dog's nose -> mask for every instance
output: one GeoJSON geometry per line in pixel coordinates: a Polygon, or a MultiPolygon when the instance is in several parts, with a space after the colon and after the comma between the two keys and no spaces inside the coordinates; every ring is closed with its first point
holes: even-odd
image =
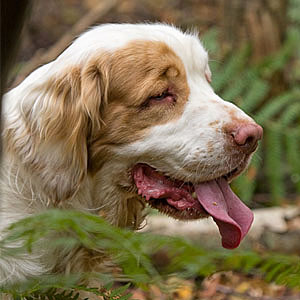
{"type": "Polygon", "coordinates": [[[256,149],[258,141],[261,140],[261,139],[263,135],[263,131],[262,127],[255,123],[246,123],[236,127],[236,129],[231,132],[231,135],[236,145],[240,146],[245,152],[250,153],[254,151],[256,149]]]}

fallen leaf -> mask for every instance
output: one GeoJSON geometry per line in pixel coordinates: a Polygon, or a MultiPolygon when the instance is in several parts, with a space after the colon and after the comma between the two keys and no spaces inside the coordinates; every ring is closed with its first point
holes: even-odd
{"type": "Polygon", "coordinates": [[[220,283],[221,275],[220,273],[217,273],[207,278],[203,281],[202,286],[203,290],[199,292],[200,297],[211,297],[216,294],[216,290],[219,283],[220,283]]]}

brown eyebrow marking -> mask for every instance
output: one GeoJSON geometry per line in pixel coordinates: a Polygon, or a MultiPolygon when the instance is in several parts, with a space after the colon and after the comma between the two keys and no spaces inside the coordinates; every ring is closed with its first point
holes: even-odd
{"type": "Polygon", "coordinates": [[[89,149],[90,159],[89,165],[94,167],[93,172],[95,172],[100,165],[104,158],[104,153],[109,153],[110,149],[109,145],[126,144],[142,139],[153,126],[164,124],[178,120],[182,114],[185,106],[188,100],[190,91],[183,62],[172,49],[165,42],[137,40],[129,43],[123,47],[109,54],[107,59],[102,60],[108,56],[104,53],[98,53],[99,57],[98,61],[109,65],[107,76],[109,79],[107,97],[107,102],[103,116],[103,121],[106,125],[91,135],[91,141],[89,149]],[[160,104],[147,107],[147,109],[140,110],[141,105],[150,97],[162,93],[169,89],[176,98],[175,104],[160,104]]]}

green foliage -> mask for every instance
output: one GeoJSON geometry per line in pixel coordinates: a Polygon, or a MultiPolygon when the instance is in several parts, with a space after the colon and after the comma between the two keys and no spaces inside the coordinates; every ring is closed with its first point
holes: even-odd
{"type": "MultiPolygon", "coordinates": [[[[79,299],[79,292],[85,291],[98,296],[102,296],[104,300],[121,299],[131,299],[131,294],[127,291],[130,283],[146,289],[151,283],[167,290],[163,283],[169,275],[185,277],[199,276],[203,278],[221,270],[236,270],[240,272],[261,274],[266,280],[300,289],[300,261],[298,257],[268,253],[262,254],[251,251],[204,250],[199,246],[179,238],[167,237],[136,233],[111,226],[97,216],[80,212],[52,210],[20,221],[10,227],[5,238],[0,243],[1,259],[12,257],[22,259],[24,253],[39,251],[39,243],[50,236],[57,235],[49,246],[49,252],[59,246],[64,252],[81,247],[93,250],[101,250],[110,255],[110,259],[121,268],[122,274],[112,276],[108,273],[57,275],[45,275],[12,285],[0,287],[0,292],[12,295],[14,299],[26,300],[37,299],[79,299]],[[161,249],[165,249],[170,261],[166,269],[158,270],[153,263],[151,255],[161,249]],[[86,287],[83,283],[92,278],[101,282],[102,287],[86,287]],[[129,283],[116,288],[113,284],[115,281],[129,283]],[[19,246],[12,247],[15,242],[19,246]]],[[[290,0],[288,13],[291,22],[285,44],[279,52],[271,55],[258,64],[250,64],[251,48],[247,46],[224,57],[217,53],[220,48],[217,40],[218,32],[214,29],[208,32],[203,39],[205,45],[218,60],[212,60],[210,64],[213,72],[213,87],[224,99],[234,102],[249,114],[264,127],[265,139],[254,156],[247,172],[234,181],[233,188],[245,202],[249,203],[258,188],[264,191],[271,192],[273,200],[272,205],[279,204],[287,191],[300,193],[300,99],[299,78],[300,53],[298,44],[300,39],[300,0],[290,0]],[[289,79],[287,87],[276,94],[272,93],[271,79],[279,72],[284,73],[289,79]],[[258,179],[266,185],[258,184],[258,179]]]]}
{"type": "MultiPolygon", "coordinates": [[[[82,291],[88,292],[93,295],[102,296],[104,300],[126,300],[131,299],[132,294],[128,293],[127,291],[130,285],[130,283],[127,284],[118,288],[113,289],[111,284],[106,285],[99,289],[95,288],[89,288],[76,284],[71,287],[63,284],[65,280],[69,280],[72,275],[65,276],[65,279],[60,276],[56,275],[49,279],[49,275],[47,279],[51,280],[47,283],[48,289],[42,289],[41,279],[35,281],[35,292],[30,292],[26,291],[22,295],[14,290],[8,291],[4,290],[6,294],[11,294],[15,300],[34,300],[38,299],[45,300],[73,300],[82,299],[79,292],[82,291]],[[58,289],[57,284],[60,286],[60,291],[56,290],[58,289]]],[[[35,280],[32,280],[27,282],[30,284],[35,280]]],[[[90,298],[85,298],[87,300],[90,298]]]]}
{"type": "Polygon", "coordinates": [[[300,26],[300,1],[298,0],[289,0],[288,15],[290,21],[291,19],[292,24],[298,26],[296,25],[300,26]]]}
{"type": "MultiPolygon", "coordinates": [[[[56,210],[48,210],[47,212],[21,220],[10,227],[5,238],[0,243],[0,247],[2,258],[13,255],[22,259],[22,255],[26,252],[38,251],[40,241],[55,234],[64,237],[68,242],[65,246],[62,238],[56,246],[66,247],[70,250],[77,247],[84,247],[88,249],[105,249],[106,253],[110,253],[110,259],[122,268],[124,274],[114,275],[114,279],[108,274],[99,274],[45,275],[9,286],[0,287],[0,292],[13,295],[14,299],[22,299],[26,300],[37,299],[78,299],[78,292],[84,291],[103,296],[105,300],[114,299],[131,299],[131,295],[127,291],[129,284],[113,289],[114,280],[129,282],[144,288],[154,283],[163,289],[168,289],[162,284],[169,274],[185,277],[198,276],[205,277],[217,271],[234,269],[243,272],[259,272],[265,276],[266,280],[284,284],[291,287],[300,288],[300,262],[299,257],[269,254],[262,255],[254,252],[228,251],[224,250],[217,251],[205,250],[199,246],[179,238],[158,236],[147,234],[136,233],[123,229],[113,227],[97,216],[80,212],[56,210]],[[169,256],[170,262],[166,270],[158,271],[149,256],[160,249],[164,249],[169,256]],[[96,288],[87,287],[79,283],[89,278],[97,279],[104,285],[96,288]],[[11,243],[21,240],[24,242],[13,248],[11,243]]],[[[52,242],[49,246],[49,253],[54,246],[52,242]]]]}
{"type": "MultiPolygon", "coordinates": [[[[300,36],[299,26],[292,26],[288,31],[286,41],[283,46],[278,52],[267,57],[258,64],[249,63],[251,56],[251,51],[250,47],[244,47],[240,50],[219,59],[222,63],[212,60],[210,64],[213,71],[213,80],[212,84],[216,92],[226,100],[233,102],[250,115],[264,128],[264,139],[250,166],[248,171],[233,182],[233,188],[245,202],[249,204],[258,187],[264,192],[269,192],[272,196],[271,206],[280,204],[286,193],[300,193],[300,165],[299,161],[300,149],[300,99],[299,78],[297,78],[297,65],[290,62],[300,62],[300,54],[298,47],[300,36]],[[275,94],[272,79],[282,73],[286,74],[288,69],[289,75],[289,81],[275,94]],[[258,185],[258,179],[265,184],[258,185]]],[[[207,33],[204,39],[206,47],[210,50],[210,42],[214,50],[221,48],[215,46],[217,34],[215,30],[211,33],[207,33]]],[[[293,4],[299,11],[300,1],[294,0],[293,4]]],[[[216,53],[217,58],[222,54],[216,53]]]]}
{"type": "Polygon", "coordinates": [[[297,193],[300,194],[300,176],[299,172],[300,166],[299,152],[298,149],[300,149],[300,145],[299,132],[296,132],[296,130],[294,130],[287,133],[285,141],[286,145],[286,149],[288,154],[287,156],[289,160],[290,171],[291,175],[291,179],[294,183],[296,185],[297,193]]]}
{"type": "Polygon", "coordinates": [[[273,204],[279,204],[279,197],[282,197],[284,193],[284,178],[282,156],[283,153],[281,137],[281,132],[279,125],[275,125],[271,127],[265,133],[265,141],[266,149],[271,149],[273,150],[268,152],[265,158],[265,164],[267,177],[272,187],[272,192],[274,196],[273,204]]]}

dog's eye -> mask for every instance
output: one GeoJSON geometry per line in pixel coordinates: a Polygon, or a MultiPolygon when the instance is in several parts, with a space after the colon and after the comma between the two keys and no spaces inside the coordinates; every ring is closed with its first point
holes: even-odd
{"type": "Polygon", "coordinates": [[[150,99],[151,100],[161,101],[163,100],[170,95],[167,91],[164,92],[160,94],[155,96],[151,96],[150,99]]]}
{"type": "Polygon", "coordinates": [[[170,89],[168,89],[163,92],[147,98],[140,106],[142,109],[150,107],[154,105],[163,104],[172,104],[176,103],[177,97],[170,89]]]}
{"type": "Polygon", "coordinates": [[[172,103],[176,102],[176,97],[173,93],[168,90],[167,90],[162,93],[154,96],[149,97],[148,101],[150,105],[151,104],[157,103],[159,102],[163,102],[172,103]]]}

